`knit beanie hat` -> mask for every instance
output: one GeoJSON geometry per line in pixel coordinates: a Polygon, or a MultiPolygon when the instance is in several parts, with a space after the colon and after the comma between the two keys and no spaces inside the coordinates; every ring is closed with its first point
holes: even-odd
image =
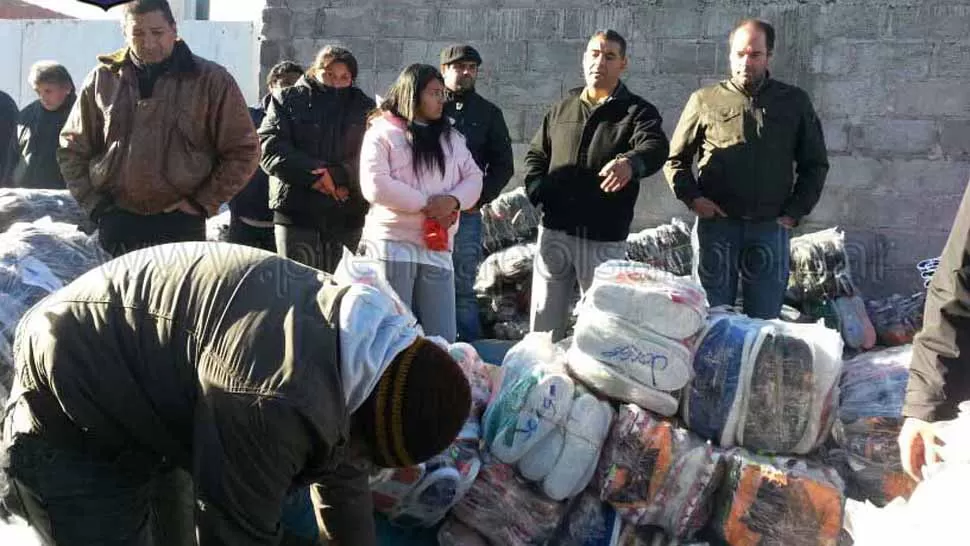
{"type": "Polygon", "coordinates": [[[373,462],[379,466],[391,468],[411,466],[425,461],[445,450],[454,441],[468,416],[471,405],[471,392],[466,376],[455,360],[443,348],[419,336],[412,344],[397,355],[383,373],[377,385],[356,413],[360,428],[369,446],[373,462]]]}

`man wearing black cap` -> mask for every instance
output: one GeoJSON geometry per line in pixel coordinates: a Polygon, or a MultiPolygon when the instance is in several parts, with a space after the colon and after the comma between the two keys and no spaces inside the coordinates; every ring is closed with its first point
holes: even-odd
{"type": "Polygon", "coordinates": [[[50,546],[101,544],[186,546],[195,542],[197,528],[199,545],[269,546],[279,544],[282,502],[288,492],[310,485],[325,538],[343,545],[376,546],[367,464],[403,468],[427,460],[454,442],[471,406],[469,383],[458,365],[442,347],[423,337],[413,318],[401,314],[390,297],[363,283],[338,286],[327,274],[263,250],[235,245],[198,242],[155,246],[107,263],[47,297],[21,319],[14,349],[17,373],[2,426],[4,488],[0,490],[2,508],[26,519],[50,546]],[[192,474],[188,488],[171,481],[177,468],[192,474]],[[162,513],[179,512],[184,517],[162,521],[162,513]]]}
{"type": "Polygon", "coordinates": [[[483,187],[479,201],[472,209],[462,211],[453,254],[456,294],[457,338],[468,343],[481,337],[477,303],[473,286],[477,270],[482,258],[482,224],[479,208],[498,196],[513,175],[514,163],[509,132],[501,109],[475,92],[475,84],[482,58],[477,50],[469,45],[453,45],[443,49],[440,56],[441,68],[448,94],[444,114],[454,120],[455,127],[465,136],[467,146],[484,174],[483,187]]]}

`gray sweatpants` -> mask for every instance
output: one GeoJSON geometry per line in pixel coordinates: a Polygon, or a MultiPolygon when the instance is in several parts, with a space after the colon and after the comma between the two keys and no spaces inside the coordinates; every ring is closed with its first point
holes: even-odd
{"type": "Polygon", "coordinates": [[[571,303],[577,281],[582,295],[588,290],[593,282],[596,267],[609,259],[625,259],[627,246],[626,241],[605,242],[589,240],[569,235],[563,232],[540,227],[532,280],[530,319],[530,330],[534,332],[553,331],[553,341],[559,341],[565,337],[571,303]]]}
{"type": "Polygon", "coordinates": [[[427,336],[439,336],[454,344],[456,337],[456,307],[454,273],[451,269],[440,268],[415,262],[381,260],[387,280],[405,304],[411,308],[427,336]]]}

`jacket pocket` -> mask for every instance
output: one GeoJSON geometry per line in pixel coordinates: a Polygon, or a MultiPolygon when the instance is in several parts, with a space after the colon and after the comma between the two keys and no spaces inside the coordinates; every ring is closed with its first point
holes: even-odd
{"type": "Polygon", "coordinates": [[[198,184],[207,179],[211,174],[214,163],[213,157],[214,153],[213,147],[205,136],[205,127],[190,118],[186,113],[182,112],[178,116],[174,127],[170,135],[169,152],[167,157],[163,159],[167,164],[166,175],[169,181],[188,193],[194,192],[198,184]]]}
{"type": "Polygon", "coordinates": [[[708,113],[707,128],[707,139],[714,145],[718,147],[725,147],[740,143],[744,141],[744,118],[742,109],[738,107],[731,107],[712,110],[708,113]]]}

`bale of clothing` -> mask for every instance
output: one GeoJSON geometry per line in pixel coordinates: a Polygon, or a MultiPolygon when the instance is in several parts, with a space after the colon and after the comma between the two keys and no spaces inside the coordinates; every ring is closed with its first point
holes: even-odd
{"type": "Polygon", "coordinates": [[[839,406],[839,416],[832,429],[833,439],[842,451],[841,457],[847,484],[847,496],[862,501],[869,501],[878,506],[884,506],[897,497],[909,498],[917,483],[904,473],[900,457],[898,438],[903,420],[901,413],[909,377],[909,365],[913,347],[909,345],[864,353],[845,362],[841,382],[841,398],[839,406]]]}
{"type": "Polygon", "coordinates": [[[636,233],[630,234],[627,239],[627,259],[643,263],[679,276],[686,276],[691,274],[693,258],[693,250],[691,244],[691,228],[681,219],[673,218],[670,223],[648,228],[636,233]]]}
{"type": "Polygon", "coordinates": [[[7,231],[13,224],[21,222],[29,223],[47,217],[53,222],[76,225],[81,227],[83,231],[88,232],[94,230],[87,216],[67,190],[6,188],[0,188],[0,232],[7,231]]]}
{"type": "Polygon", "coordinates": [[[541,216],[539,212],[530,202],[524,188],[520,187],[502,194],[481,208],[483,247],[485,252],[490,254],[521,243],[533,242],[537,240],[541,216]]]}

